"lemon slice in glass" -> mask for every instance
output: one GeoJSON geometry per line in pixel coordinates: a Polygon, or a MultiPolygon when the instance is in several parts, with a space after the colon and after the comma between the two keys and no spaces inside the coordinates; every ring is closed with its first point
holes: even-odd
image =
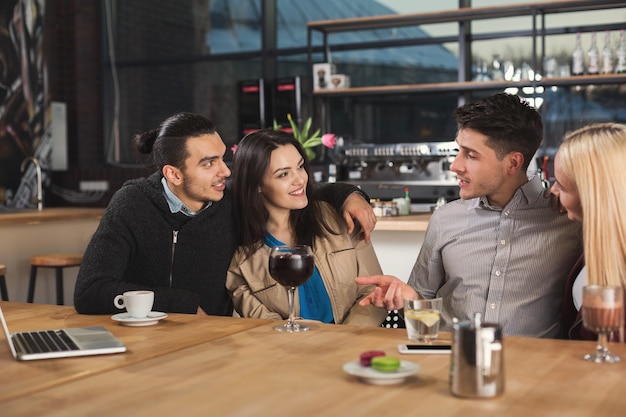
{"type": "Polygon", "coordinates": [[[436,312],[428,311],[409,311],[404,314],[409,318],[420,321],[428,327],[435,325],[440,319],[440,314],[436,312]]]}

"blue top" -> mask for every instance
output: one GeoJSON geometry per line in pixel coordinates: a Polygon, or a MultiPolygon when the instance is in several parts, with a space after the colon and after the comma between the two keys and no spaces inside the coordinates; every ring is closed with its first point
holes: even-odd
{"type": "MultiPolygon", "coordinates": [[[[304,319],[317,320],[326,323],[334,323],[332,309],[329,297],[317,267],[315,265],[314,271],[310,279],[298,287],[298,291],[300,307],[300,316],[304,319]]],[[[277,246],[285,245],[269,233],[265,233],[264,243],[271,248],[277,246]]]]}

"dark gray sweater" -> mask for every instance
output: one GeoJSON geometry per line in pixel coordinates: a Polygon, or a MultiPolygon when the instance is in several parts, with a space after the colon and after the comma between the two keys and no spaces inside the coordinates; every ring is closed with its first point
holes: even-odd
{"type": "Polygon", "coordinates": [[[223,200],[216,202],[192,218],[180,213],[171,213],[163,192],[161,174],[157,172],[149,177],[127,181],[113,196],[86,250],[77,280],[74,297],[75,308],[79,313],[92,314],[108,314],[120,312],[112,303],[115,296],[129,290],[146,289],[155,291],[154,311],[196,313],[198,306],[210,315],[232,315],[232,304],[224,285],[227,269],[238,242],[231,195],[227,188],[223,200]]]}

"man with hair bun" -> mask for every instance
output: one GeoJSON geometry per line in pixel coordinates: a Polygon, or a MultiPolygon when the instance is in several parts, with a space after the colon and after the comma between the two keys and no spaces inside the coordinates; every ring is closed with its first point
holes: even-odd
{"type": "MultiPolygon", "coordinates": [[[[224,160],[226,147],[212,122],[200,115],[192,113],[177,113],[164,120],[158,128],[134,136],[133,143],[139,152],[149,156],[149,163],[158,169],[152,176],[127,181],[113,196],[85,252],[75,287],[74,304],[77,312],[87,314],[112,314],[118,312],[112,301],[116,295],[133,290],[151,290],[155,292],[154,311],[219,315],[233,315],[233,306],[225,285],[227,269],[240,240],[233,212],[232,195],[225,182],[231,173],[224,160]]],[[[360,193],[352,194],[357,188],[347,184],[324,186],[323,195],[338,211],[343,211],[349,228],[355,227],[350,216],[355,216],[363,228],[367,241],[376,221],[368,201],[360,193]]]]}

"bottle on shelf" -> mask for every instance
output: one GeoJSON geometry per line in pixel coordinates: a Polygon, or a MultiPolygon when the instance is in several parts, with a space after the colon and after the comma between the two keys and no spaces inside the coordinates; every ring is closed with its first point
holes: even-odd
{"type": "Polygon", "coordinates": [[[504,79],[508,81],[512,81],[515,71],[515,67],[512,61],[508,60],[503,62],[502,68],[504,75],[504,79]]]}
{"type": "Polygon", "coordinates": [[[572,72],[571,70],[572,75],[584,75],[584,53],[582,48],[581,39],[581,34],[577,32],[576,37],[576,44],[574,49],[572,53],[572,72]]]}
{"type": "Polygon", "coordinates": [[[535,79],[534,74],[534,72],[532,68],[528,63],[524,61],[520,66],[519,70],[520,74],[520,80],[533,80],[535,79]]]}
{"type": "Polygon", "coordinates": [[[602,61],[601,72],[604,74],[609,74],[613,72],[613,62],[614,64],[613,55],[613,50],[611,46],[610,35],[610,31],[607,30],[605,33],[605,42],[602,53],[602,61]]]}
{"type": "Polygon", "coordinates": [[[398,198],[394,198],[392,201],[396,204],[397,210],[398,215],[410,215],[411,201],[409,195],[409,188],[405,186],[404,191],[404,197],[398,198]]]}
{"type": "Polygon", "coordinates": [[[411,200],[409,192],[409,187],[405,187],[404,190],[404,211],[403,211],[406,215],[410,214],[411,204],[411,200]]]}
{"type": "Polygon", "coordinates": [[[615,70],[616,73],[626,73],[626,43],[625,32],[623,28],[620,33],[620,41],[616,52],[617,58],[617,62],[615,70]]]}
{"type": "Polygon", "coordinates": [[[337,180],[337,167],[334,163],[330,163],[328,166],[328,182],[331,183],[335,183],[337,180]]]}
{"type": "Polygon", "coordinates": [[[599,72],[599,53],[597,45],[597,37],[596,32],[592,32],[591,43],[590,47],[588,51],[588,64],[587,73],[591,75],[597,75],[599,72]]]}
{"type": "Polygon", "coordinates": [[[476,73],[474,77],[473,81],[487,81],[491,80],[487,67],[487,63],[483,60],[479,60],[476,65],[476,73]]]}
{"type": "Polygon", "coordinates": [[[493,56],[491,72],[491,79],[493,80],[500,81],[504,80],[504,74],[501,61],[500,56],[499,54],[494,54],[493,56]]]}
{"type": "Polygon", "coordinates": [[[558,75],[558,64],[556,58],[549,56],[545,56],[543,62],[543,76],[550,78],[558,75]]]}

